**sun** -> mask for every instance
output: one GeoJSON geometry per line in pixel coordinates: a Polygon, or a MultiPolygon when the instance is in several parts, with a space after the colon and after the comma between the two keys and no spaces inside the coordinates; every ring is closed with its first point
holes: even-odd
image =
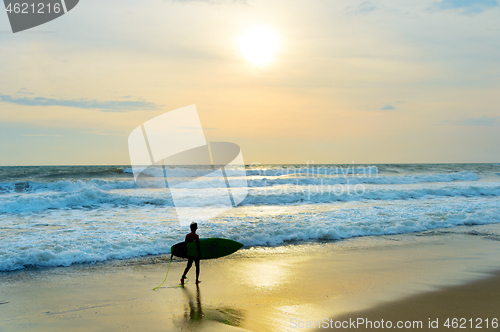
{"type": "Polygon", "coordinates": [[[246,30],[240,37],[240,47],[244,56],[250,61],[255,64],[262,65],[271,61],[278,47],[278,39],[274,31],[271,29],[263,27],[253,27],[246,30]]]}

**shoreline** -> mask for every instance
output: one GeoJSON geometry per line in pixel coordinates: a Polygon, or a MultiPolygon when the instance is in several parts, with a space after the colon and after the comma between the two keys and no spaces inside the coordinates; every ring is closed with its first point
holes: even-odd
{"type": "MultiPolygon", "coordinates": [[[[320,320],[326,317],[346,317],[351,314],[372,310],[421,295],[439,292],[445,287],[460,285],[466,287],[500,269],[500,241],[496,238],[488,239],[488,233],[500,234],[500,225],[463,226],[451,233],[449,228],[416,234],[356,238],[328,243],[311,243],[272,247],[252,247],[222,259],[202,261],[200,287],[190,282],[183,288],[169,288],[177,285],[186,261],[173,261],[166,284],[156,291],[151,290],[163,281],[169,260],[168,255],[57,268],[46,268],[2,273],[2,295],[0,309],[0,326],[6,331],[125,330],[208,330],[297,331],[290,327],[290,319],[307,320],[320,320]]],[[[187,276],[194,277],[194,268],[187,276]]]]}
{"type": "MultiPolygon", "coordinates": [[[[365,239],[372,239],[376,242],[378,238],[384,239],[389,238],[419,236],[425,236],[434,233],[438,233],[443,235],[448,233],[465,234],[476,232],[477,234],[471,234],[487,237],[493,240],[500,241],[500,222],[498,223],[490,223],[475,225],[463,225],[444,227],[404,233],[373,235],[366,235],[354,236],[346,238],[329,240],[319,240],[315,239],[286,241],[275,245],[255,245],[243,246],[238,254],[245,250],[264,250],[269,249],[271,250],[297,246],[311,246],[315,247],[323,245],[341,245],[346,242],[359,241],[365,239]],[[498,234],[491,234],[481,231],[477,232],[478,228],[485,229],[492,228],[496,229],[498,234]],[[452,230],[462,230],[457,232],[452,230]]],[[[12,270],[0,270],[0,277],[3,275],[7,276],[18,273],[49,271],[55,269],[63,269],[82,268],[100,266],[104,268],[108,265],[115,266],[140,264],[144,265],[164,263],[170,261],[171,252],[168,253],[154,254],[124,258],[114,258],[90,262],[76,262],[69,265],[45,266],[32,265],[26,266],[12,270]]],[[[175,256],[173,262],[184,259],[175,256]]]]}

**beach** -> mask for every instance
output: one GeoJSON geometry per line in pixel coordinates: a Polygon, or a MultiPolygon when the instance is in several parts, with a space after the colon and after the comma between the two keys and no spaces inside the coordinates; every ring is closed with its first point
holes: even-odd
{"type": "Polygon", "coordinates": [[[348,330],[500,331],[500,57],[499,0],[358,1],[250,0],[168,0],[154,1],[4,0],[5,12],[0,14],[0,267],[0,332],[189,331],[245,331],[260,332],[348,330]],[[201,258],[200,284],[195,260],[184,284],[184,270],[196,257],[201,258]]]}
{"type": "Polygon", "coordinates": [[[281,332],[339,330],[500,331],[500,55],[499,0],[358,1],[250,0],[168,0],[154,1],[4,0],[5,12],[0,14],[0,271],[0,332],[219,331],[281,332]],[[184,271],[196,257],[201,258],[200,284],[195,260],[184,284],[184,271]]]}
{"type": "MultiPolygon", "coordinates": [[[[83,264],[57,268],[39,268],[3,273],[0,312],[0,325],[3,331],[102,331],[106,330],[153,331],[185,330],[190,331],[286,331],[309,330],[306,326],[309,322],[318,322],[363,318],[396,322],[400,320],[423,321],[425,331],[429,320],[439,319],[442,325],[445,318],[467,318],[498,319],[498,294],[500,262],[500,228],[497,224],[440,229],[413,234],[358,238],[320,243],[300,243],[274,247],[249,247],[223,259],[201,261],[201,284],[197,288],[192,279],[183,287],[176,287],[186,261],[173,260],[165,285],[155,291],[151,290],[163,280],[170,259],[167,255],[91,264],[83,264]]],[[[187,277],[194,278],[193,269],[187,277]]],[[[440,325],[439,330],[447,329],[440,325]]]]}

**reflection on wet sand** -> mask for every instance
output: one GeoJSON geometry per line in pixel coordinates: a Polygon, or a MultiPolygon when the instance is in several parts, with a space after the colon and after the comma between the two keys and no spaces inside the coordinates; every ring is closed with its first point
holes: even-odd
{"type": "Polygon", "coordinates": [[[205,307],[202,305],[201,294],[199,285],[196,285],[196,297],[194,297],[191,291],[186,287],[182,287],[182,292],[186,298],[187,302],[184,308],[184,313],[175,317],[173,321],[176,327],[184,329],[195,330],[201,329],[204,327],[204,323],[211,322],[217,322],[232,326],[242,326],[244,317],[244,313],[242,309],[237,309],[227,306],[218,306],[217,308],[205,307]]]}

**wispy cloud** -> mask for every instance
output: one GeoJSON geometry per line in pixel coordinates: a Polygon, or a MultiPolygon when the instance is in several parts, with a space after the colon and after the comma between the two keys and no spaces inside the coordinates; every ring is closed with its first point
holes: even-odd
{"type": "Polygon", "coordinates": [[[219,5],[220,4],[248,4],[246,0],[171,0],[172,2],[183,3],[200,3],[215,4],[219,5]]]}
{"type": "Polygon", "coordinates": [[[28,92],[26,88],[22,88],[16,92],[19,94],[25,94],[32,95],[35,93],[29,92],[28,92]]]}
{"type": "Polygon", "coordinates": [[[488,126],[497,125],[499,122],[500,117],[495,117],[483,116],[476,118],[472,117],[468,117],[464,119],[460,120],[453,121],[451,120],[445,120],[438,124],[440,125],[449,125],[470,126],[488,126]]]}
{"type": "Polygon", "coordinates": [[[112,130],[98,130],[94,131],[88,133],[90,134],[104,136],[128,136],[129,133],[128,132],[112,130]]]}
{"type": "Polygon", "coordinates": [[[371,2],[367,1],[364,2],[356,6],[349,6],[345,8],[345,11],[349,14],[364,14],[372,12],[378,8],[371,2]]]}
{"type": "Polygon", "coordinates": [[[497,124],[500,117],[494,117],[484,116],[477,118],[469,117],[457,122],[457,124],[461,125],[472,126],[488,126],[492,125],[497,124]]]}
{"type": "Polygon", "coordinates": [[[432,11],[443,10],[460,10],[464,14],[474,14],[483,12],[491,8],[499,6],[497,0],[444,0],[435,3],[428,9],[432,11]]]}
{"type": "Polygon", "coordinates": [[[62,135],[50,134],[28,134],[24,135],[19,135],[22,137],[62,137],[62,135]]]}
{"type": "Polygon", "coordinates": [[[40,97],[21,97],[6,95],[0,95],[0,102],[18,105],[29,106],[41,106],[45,107],[50,106],[57,106],[70,107],[84,109],[95,109],[107,112],[122,112],[131,111],[154,110],[158,109],[163,105],[158,105],[154,103],[145,101],[137,100],[105,101],[86,99],[60,99],[40,97]]]}
{"type": "MultiPolygon", "coordinates": [[[[178,127],[181,129],[190,130],[199,130],[199,127],[191,127],[187,126],[178,127]]],[[[204,130],[219,130],[219,128],[211,127],[203,127],[204,130]]]]}
{"type": "Polygon", "coordinates": [[[376,110],[396,110],[396,108],[394,106],[390,105],[386,105],[382,107],[376,110]]]}

